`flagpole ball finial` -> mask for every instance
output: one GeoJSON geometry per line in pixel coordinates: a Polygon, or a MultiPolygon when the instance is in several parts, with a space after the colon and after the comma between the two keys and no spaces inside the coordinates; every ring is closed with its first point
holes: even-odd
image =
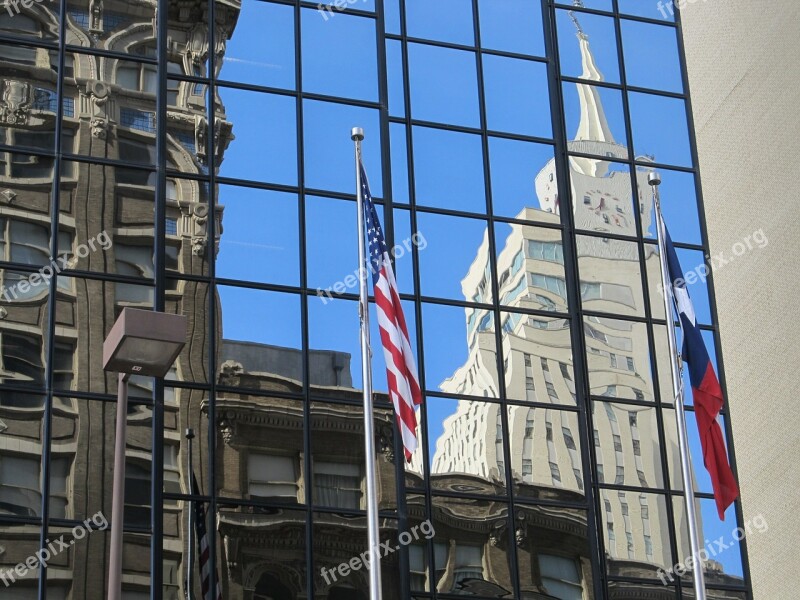
{"type": "Polygon", "coordinates": [[[651,186],[656,186],[660,185],[662,181],[660,174],[656,171],[651,171],[648,176],[648,181],[651,186]]]}
{"type": "Polygon", "coordinates": [[[364,132],[363,128],[358,127],[354,127],[351,131],[351,139],[354,141],[363,141],[364,137],[364,132]]]}

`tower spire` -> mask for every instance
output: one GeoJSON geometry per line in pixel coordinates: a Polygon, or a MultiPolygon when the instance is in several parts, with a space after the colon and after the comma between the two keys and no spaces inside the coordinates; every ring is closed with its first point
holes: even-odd
{"type": "MultiPolygon", "coordinates": [[[[598,88],[587,84],[576,84],[578,89],[581,117],[575,140],[586,140],[615,143],[614,139],[607,121],[598,88]]],[[[579,42],[583,69],[581,79],[600,82],[604,81],[603,75],[596,63],[589,42],[589,37],[583,29],[574,11],[569,11],[569,15],[576,29],[579,42]]],[[[573,0],[573,6],[583,9],[583,0],[573,0]]]]}

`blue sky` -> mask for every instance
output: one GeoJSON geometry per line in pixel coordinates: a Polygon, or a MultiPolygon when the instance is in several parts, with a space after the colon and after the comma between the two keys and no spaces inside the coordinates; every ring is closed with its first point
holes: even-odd
{"type": "MultiPolygon", "coordinates": [[[[510,218],[526,206],[538,206],[533,183],[536,175],[553,156],[553,146],[492,136],[488,144],[489,174],[485,173],[482,142],[478,135],[417,126],[412,131],[416,195],[419,205],[484,213],[487,207],[486,176],[495,213],[510,218]]],[[[225,206],[224,230],[216,269],[220,277],[294,286],[300,285],[300,210],[297,194],[221,185],[219,202],[225,206]]],[[[383,169],[389,169],[395,202],[408,203],[409,191],[405,125],[390,125],[391,162],[382,165],[378,110],[306,98],[302,106],[306,188],[354,194],[353,148],[350,127],[365,128],[364,157],[374,197],[383,197],[383,169]]],[[[219,91],[235,136],[220,168],[220,176],[293,186],[298,185],[297,102],[292,96],[222,87],[219,91]]],[[[378,102],[375,20],[342,12],[325,19],[317,10],[301,9],[303,91],[370,102],[378,102]]],[[[229,42],[221,79],[287,90],[297,88],[293,6],[244,1],[236,31],[229,42]]],[[[413,117],[442,124],[479,128],[477,57],[472,52],[414,43],[409,45],[410,92],[413,117]]],[[[496,132],[549,139],[552,135],[545,65],[533,60],[483,55],[488,127],[496,132]]],[[[462,301],[461,284],[487,229],[485,220],[418,214],[418,225],[429,245],[420,254],[420,282],[423,295],[462,301]]],[[[325,289],[357,269],[355,202],[308,195],[305,200],[308,285],[325,289]]],[[[300,303],[297,295],[221,287],[225,338],[300,347],[300,303]]],[[[684,101],[645,93],[629,94],[633,152],[679,167],[691,166],[684,101]]],[[[625,73],[628,84],[671,92],[682,92],[675,29],[623,20],[621,28],[625,73]]],[[[541,12],[522,0],[479,0],[480,34],[483,47],[535,57],[544,55],[541,12]]],[[[465,309],[427,304],[421,310],[425,326],[424,370],[429,390],[434,389],[467,359],[465,309]]],[[[354,385],[360,386],[357,304],[351,300],[310,299],[310,347],[350,353],[354,385]]],[[[475,40],[471,0],[406,0],[409,36],[469,45],[475,40]]],[[[698,244],[701,238],[692,175],[664,169],[662,191],[665,216],[675,241],[698,244]]],[[[608,82],[621,82],[613,20],[603,16],[579,15],[581,27],[587,33],[599,67],[608,82]]],[[[566,10],[558,10],[557,24],[563,74],[577,78],[582,72],[575,27],[566,10]]],[[[390,115],[404,117],[402,59],[399,42],[388,41],[390,115]]],[[[619,143],[627,144],[621,93],[610,88],[600,92],[611,129],[619,143]]],[[[441,432],[441,421],[455,410],[455,402],[431,398],[428,404],[431,449],[441,432]]],[[[711,502],[702,502],[707,537],[726,535],[733,529],[732,519],[721,525],[711,502]]],[[[575,83],[564,84],[568,136],[577,130],[578,104],[575,83]]],[[[710,323],[707,288],[701,282],[690,287],[700,322],[710,323]]],[[[395,208],[395,242],[401,243],[412,235],[409,210],[395,208]]],[[[397,260],[397,276],[402,292],[412,292],[411,259],[407,254],[397,260]]],[[[655,3],[620,0],[621,9],[660,19],[655,3]]],[[[375,389],[387,389],[382,352],[374,354],[375,389]]],[[[387,31],[399,32],[397,0],[386,0],[387,31]]],[[[730,573],[742,573],[738,553],[730,550],[718,558],[730,573]]],[[[703,263],[702,252],[680,250],[680,258],[687,270],[703,263]]],[[[416,351],[414,305],[404,306],[416,351]]],[[[706,473],[701,466],[696,473],[701,490],[710,491],[706,473]]],[[[610,0],[586,0],[586,7],[610,9],[610,0]]],[[[694,422],[690,422],[693,456],[700,457],[694,422]]],[[[353,4],[359,10],[374,10],[372,0],[353,4]]],[[[377,341],[376,317],[372,316],[372,338],[377,341]]]]}

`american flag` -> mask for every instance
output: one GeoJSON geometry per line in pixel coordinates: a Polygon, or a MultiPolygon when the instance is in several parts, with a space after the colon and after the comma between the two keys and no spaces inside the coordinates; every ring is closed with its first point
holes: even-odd
{"type": "MultiPolygon", "coordinates": [[[[212,595],[210,590],[211,582],[211,569],[209,551],[209,540],[207,532],[207,514],[204,501],[193,501],[195,513],[195,525],[199,551],[199,566],[201,578],[202,600],[222,600],[223,598],[221,591],[220,582],[218,574],[216,580],[216,599],[212,595]]],[[[193,495],[199,495],[199,488],[194,474],[192,474],[193,495]]]]}
{"type": "Polygon", "coordinates": [[[417,446],[415,407],[421,404],[422,398],[417,369],[409,340],[409,336],[389,253],[370,191],[363,164],[359,164],[369,253],[370,269],[372,274],[380,334],[384,352],[389,390],[403,442],[406,460],[410,461],[417,446]]]}

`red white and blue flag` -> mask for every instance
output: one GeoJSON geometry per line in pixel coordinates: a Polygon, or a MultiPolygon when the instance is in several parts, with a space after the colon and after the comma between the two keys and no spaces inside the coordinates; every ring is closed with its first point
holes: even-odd
{"type": "MultiPolygon", "coordinates": [[[[199,552],[199,567],[201,579],[202,600],[224,600],[221,591],[220,581],[218,573],[216,579],[216,595],[212,595],[211,590],[211,570],[209,544],[209,540],[207,532],[207,513],[204,502],[200,501],[193,501],[195,513],[195,526],[199,552]]],[[[193,495],[199,495],[199,488],[194,474],[192,474],[193,495]]]]}
{"type": "Polygon", "coordinates": [[[705,466],[710,475],[719,516],[723,521],[725,511],[739,495],[737,483],[728,461],[722,430],[717,420],[724,403],[722,390],[701,334],[676,252],[669,234],[664,227],[669,275],[673,295],[680,319],[683,336],[682,359],[687,366],[692,389],[696,418],[705,466]]]}
{"type": "Polygon", "coordinates": [[[381,341],[383,346],[389,391],[403,443],[406,460],[410,461],[417,447],[416,418],[415,408],[421,404],[422,398],[417,369],[412,349],[389,253],[370,191],[363,164],[359,163],[367,240],[370,268],[373,277],[374,291],[381,341]]]}

